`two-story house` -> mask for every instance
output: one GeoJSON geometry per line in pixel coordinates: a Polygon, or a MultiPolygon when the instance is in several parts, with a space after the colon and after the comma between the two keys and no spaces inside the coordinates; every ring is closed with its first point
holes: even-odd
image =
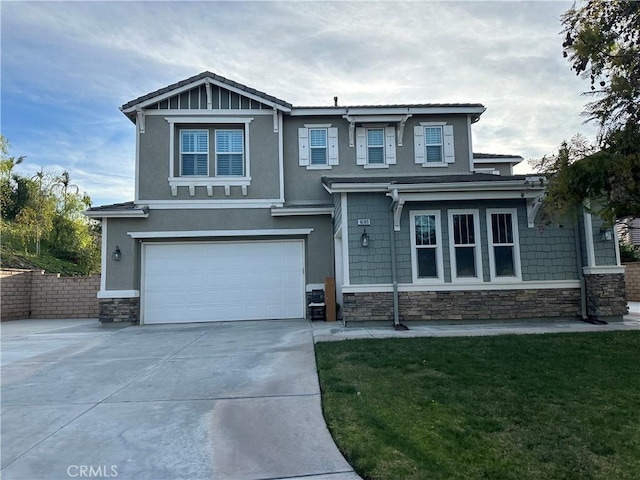
{"type": "Polygon", "coordinates": [[[472,129],[485,110],[482,104],[430,104],[343,106],[300,107],[207,71],[125,103],[120,109],[134,123],[136,138],[134,202],[90,208],[86,215],[102,220],[103,231],[100,321],[128,320],[145,324],[287,318],[305,318],[308,292],[323,288],[326,277],[334,277],[340,313],[345,322],[433,320],[466,320],[593,316],[618,317],[626,313],[623,273],[615,233],[601,228],[603,222],[584,211],[563,225],[540,225],[536,218],[546,183],[542,177],[513,175],[512,167],[522,160],[521,156],[473,154],[472,129]]]}

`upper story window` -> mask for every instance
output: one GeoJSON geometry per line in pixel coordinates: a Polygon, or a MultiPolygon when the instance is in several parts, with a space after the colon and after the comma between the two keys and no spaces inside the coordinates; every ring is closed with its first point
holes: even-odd
{"type": "Polygon", "coordinates": [[[356,147],[356,156],[357,164],[365,167],[363,168],[388,168],[389,165],[396,163],[396,150],[395,127],[384,126],[382,127],[370,126],[372,127],[360,127],[356,128],[356,136],[357,140],[356,147]]]}
{"type": "Polygon", "coordinates": [[[298,129],[299,165],[304,166],[308,169],[329,169],[339,164],[338,145],[338,128],[330,126],[332,124],[305,124],[305,126],[298,129]]]}
{"type": "Polygon", "coordinates": [[[371,128],[366,130],[367,148],[367,163],[370,165],[381,164],[385,164],[384,145],[384,130],[381,128],[371,128]]]}
{"type": "Polygon", "coordinates": [[[244,134],[243,130],[235,129],[233,130],[215,130],[216,176],[244,176],[244,134]]]}
{"type": "Polygon", "coordinates": [[[328,137],[326,128],[309,128],[309,137],[310,159],[310,165],[328,165],[328,137]]]}
{"type": "Polygon", "coordinates": [[[443,163],[443,143],[442,126],[434,126],[432,127],[425,127],[425,140],[426,152],[425,161],[428,163],[443,163]]]}
{"type": "Polygon", "coordinates": [[[186,176],[208,176],[209,152],[209,138],[207,130],[182,130],[180,133],[180,147],[181,169],[181,175],[186,176]]]}
{"type": "Polygon", "coordinates": [[[418,211],[416,212],[411,212],[412,262],[413,279],[418,282],[427,281],[443,281],[443,270],[442,247],[440,220],[440,211],[418,211]]]}
{"type": "Polygon", "coordinates": [[[214,189],[223,188],[225,197],[231,195],[231,189],[240,189],[243,196],[246,196],[251,182],[250,155],[250,124],[254,119],[250,117],[222,116],[184,116],[172,115],[164,118],[169,125],[169,136],[168,181],[172,196],[177,197],[179,188],[186,187],[190,197],[196,196],[196,189],[205,189],[208,197],[214,196],[214,189]]]}
{"type": "Polygon", "coordinates": [[[487,209],[487,229],[489,233],[489,251],[490,271],[492,280],[505,278],[519,280],[521,277],[518,234],[517,225],[517,211],[514,209],[498,210],[494,209],[487,209]]]}
{"type": "Polygon", "coordinates": [[[445,124],[444,122],[421,122],[419,126],[414,126],[414,145],[415,163],[420,164],[426,167],[435,166],[442,167],[455,162],[453,135],[453,126],[445,124]]]}
{"type": "Polygon", "coordinates": [[[467,211],[459,210],[449,210],[449,235],[450,255],[452,267],[452,274],[453,280],[462,280],[467,281],[474,280],[482,280],[482,266],[480,246],[480,233],[478,227],[478,210],[467,211]]]}

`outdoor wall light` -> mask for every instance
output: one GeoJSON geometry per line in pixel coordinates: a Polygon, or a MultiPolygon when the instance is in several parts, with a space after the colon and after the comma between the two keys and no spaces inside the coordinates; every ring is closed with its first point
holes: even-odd
{"type": "Polygon", "coordinates": [[[613,241],[614,236],[613,231],[612,229],[607,229],[603,231],[602,232],[602,240],[606,242],[610,242],[613,241]]]}
{"type": "Polygon", "coordinates": [[[366,232],[366,229],[364,229],[363,233],[361,236],[361,246],[365,248],[367,248],[369,245],[369,238],[366,232]]]}
{"type": "Polygon", "coordinates": [[[112,260],[115,261],[120,261],[121,259],[121,252],[119,248],[119,246],[116,246],[114,251],[112,253],[112,260]]]}

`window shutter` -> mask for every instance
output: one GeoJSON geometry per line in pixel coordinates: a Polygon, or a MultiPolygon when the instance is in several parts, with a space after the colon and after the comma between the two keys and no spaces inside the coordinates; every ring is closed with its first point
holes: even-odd
{"type": "Polygon", "coordinates": [[[306,166],[310,165],[309,144],[308,132],[308,128],[299,128],[298,131],[299,160],[299,166],[306,166]]]}
{"type": "Polygon", "coordinates": [[[455,163],[454,150],[453,125],[446,125],[443,127],[444,145],[444,154],[446,163],[455,163]]]}
{"type": "Polygon", "coordinates": [[[414,126],[414,146],[415,164],[423,164],[425,160],[424,130],[424,126],[414,126]]]}
{"type": "Polygon", "coordinates": [[[366,165],[367,161],[367,153],[366,132],[365,128],[359,127],[356,130],[356,155],[357,165],[366,165]]]}
{"type": "Polygon", "coordinates": [[[386,163],[390,165],[392,164],[396,164],[396,148],[395,127],[391,126],[389,127],[385,127],[385,135],[386,163]]]}
{"type": "Polygon", "coordinates": [[[338,127],[329,127],[328,130],[328,165],[339,165],[338,144],[338,127]]]}

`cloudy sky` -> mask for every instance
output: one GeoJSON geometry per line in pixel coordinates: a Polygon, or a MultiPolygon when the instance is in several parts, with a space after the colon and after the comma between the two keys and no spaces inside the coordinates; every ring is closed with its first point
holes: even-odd
{"type": "Polygon", "coordinates": [[[11,154],[28,156],[17,172],[28,175],[43,167],[58,174],[67,169],[73,181],[92,197],[94,205],[133,200],[135,126],[118,110],[121,105],[134,98],[207,70],[263,91],[296,105],[331,105],[336,94],[342,105],[449,102],[481,102],[488,108],[474,128],[475,152],[519,154],[529,159],[553,153],[559,144],[579,132],[593,139],[596,127],[583,124],[583,91],[589,88],[588,80],[574,76],[562,54],[559,16],[571,6],[571,2],[483,1],[343,2],[191,2],[25,2],[1,1],[1,132],[12,144],[11,154]]]}

